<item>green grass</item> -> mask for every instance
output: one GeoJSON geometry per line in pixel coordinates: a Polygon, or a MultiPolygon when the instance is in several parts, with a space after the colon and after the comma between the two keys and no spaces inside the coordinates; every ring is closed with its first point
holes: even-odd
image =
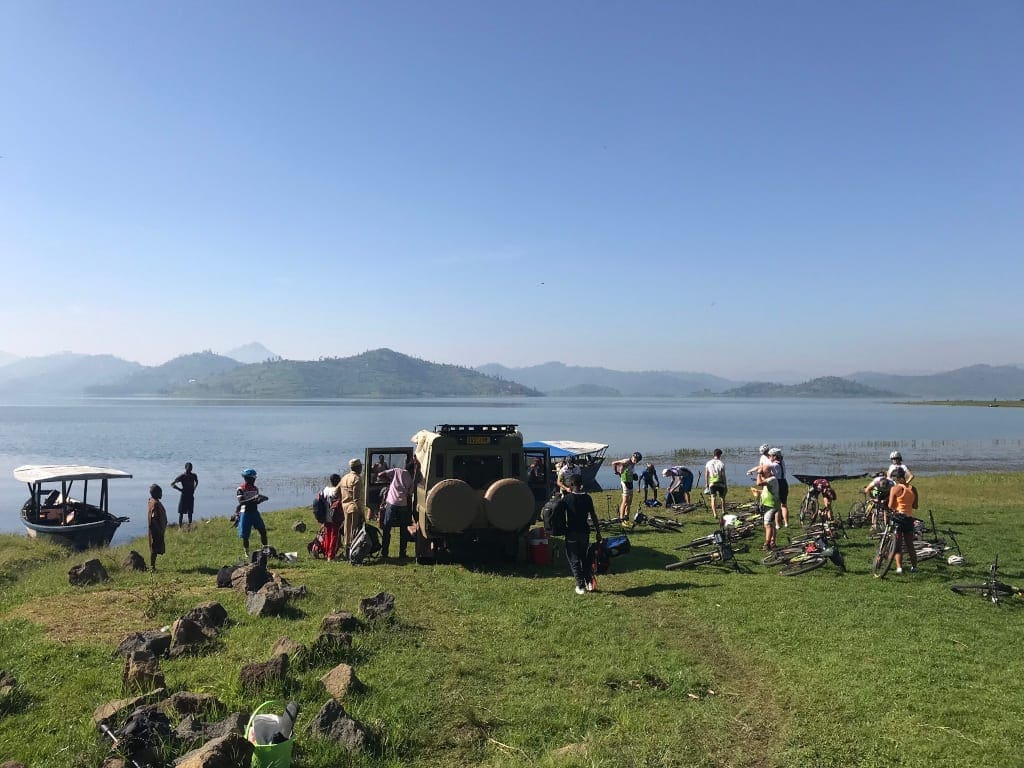
{"type": "MultiPolygon", "coordinates": [[[[576,596],[562,559],[549,568],[484,569],[389,564],[360,567],[306,560],[278,570],[312,592],[293,619],[251,619],[236,592],[215,589],[215,568],[235,560],[240,547],[225,519],[202,523],[192,534],[171,529],[158,574],[123,572],[118,565],[129,547],[100,551],[112,581],[82,590],[67,586],[67,569],[83,559],[15,536],[0,537],[0,664],[21,682],[19,696],[0,712],[0,760],[17,759],[33,766],[98,765],[105,748],[91,729],[90,715],[97,705],[120,696],[121,661],[110,654],[124,632],[162,626],[202,600],[220,599],[236,623],[223,633],[220,651],[210,656],[161,662],[171,689],[213,692],[233,711],[252,708],[267,698],[295,698],[303,704],[296,766],[599,766],[832,767],[1014,765],[1018,760],[1015,741],[1024,710],[1024,663],[1019,652],[1024,608],[954,596],[947,583],[982,578],[997,551],[1006,581],[1024,583],[1024,539],[1019,526],[1024,473],[920,478],[922,510],[933,509],[940,525],[956,528],[970,565],[960,570],[929,560],[918,575],[874,580],[869,573],[873,547],[857,531],[843,546],[850,572],[841,575],[833,566],[789,580],[758,565],[759,553],[738,556],[749,574],[716,569],[665,572],[675,546],[710,529],[707,515],[688,521],[679,535],[634,530],[632,553],[613,562],[615,573],[601,579],[599,594],[576,596]],[[301,731],[327,698],[318,681],[328,663],[292,671],[284,687],[254,696],[239,689],[239,667],[265,658],[282,634],[307,644],[317,635],[320,618],[383,589],[397,595],[396,621],[361,632],[349,657],[368,690],[345,701],[346,708],[381,734],[380,750],[352,759],[301,731]]],[[[289,525],[307,511],[270,513],[271,543],[281,550],[304,550],[310,534],[292,533],[289,525]]],[[[858,482],[837,483],[842,510],[858,495],[858,482]]],[[[802,487],[794,483],[792,506],[795,515],[802,487]]]]}

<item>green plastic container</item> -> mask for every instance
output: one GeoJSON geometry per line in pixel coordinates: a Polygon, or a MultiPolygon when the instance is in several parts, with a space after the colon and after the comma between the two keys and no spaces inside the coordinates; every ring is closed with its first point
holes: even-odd
{"type": "Polygon", "coordinates": [[[275,733],[283,730],[282,726],[287,719],[284,715],[260,714],[263,709],[278,702],[271,700],[263,703],[253,712],[245,731],[246,739],[254,745],[251,768],[290,768],[294,743],[293,734],[294,722],[287,725],[289,730],[287,740],[279,743],[260,743],[270,740],[275,733]]]}

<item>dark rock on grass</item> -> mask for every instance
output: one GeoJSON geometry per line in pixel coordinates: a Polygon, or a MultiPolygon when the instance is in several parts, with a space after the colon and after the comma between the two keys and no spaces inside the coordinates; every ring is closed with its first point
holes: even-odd
{"type": "Polygon", "coordinates": [[[360,600],[359,609],[363,616],[367,619],[371,621],[389,617],[394,612],[395,602],[395,595],[385,592],[381,592],[372,597],[360,600]]]}
{"type": "Polygon", "coordinates": [[[182,691],[173,694],[163,702],[163,710],[169,714],[173,712],[179,716],[185,716],[201,714],[209,714],[223,711],[224,706],[220,700],[212,694],[197,693],[182,691]]]}
{"type": "Polygon", "coordinates": [[[126,558],[122,561],[121,565],[125,570],[146,571],[147,567],[144,557],[138,552],[134,550],[131,550],[126,558]]]}
{"type": "Polygon", "coordinates": [[[304,645],[297,642],[286,636],[283,636],[277,640],[271,652],[272,657],[282,653],[287,654],[292,660],[296,660],[308,656],[308,648],[304,645]]]}
{"type": "Polygon", "coordinates": [[[288,605],[289,597],[284,588],[274,582],[267,582],[257,592],[248,594],[246,607],[249,614],[259,617],[274,616],[280,615],[288,605]]]}
{"type": "Polygon", "coordinates": [[[0,768],[26,768],[25,764],[17,761],[8,761],[0,764],[0,768]]]}
{"type": "Polygon", "coordinates": [[[186,715],[180,722],[174,733],[179,740],[190,746],[205,742],[232,734],[244,735],[244,731],[249,719],[249,715],[245,713],[232,713],[221,721],[213,723],[204,723],[196,715],[186,715]]]}
{"type": "Polygon", "coordinates": [[[17,683],[16,679],[10,674],[0,669],[0,701],[13,693],[17,683]]]}
{"type": "Polygon", "coordinates": [[[214,601],[211,601],[200,604],[183,615],[182,618],[190,619],[205,629],[215,631],[223,628],[228,618],[227,612],[219,602],[214,601]]]}
{"type": "Polygon", "coordinates": [[[297,521],[292,525],[292,530],[296,532],[305,532],[307,529],[306,523],[302,521],[297,521]]]}
{"type": "Polygon", "coordinates": [[[270,581],[270,576],[266,568],[257,564],[251,564],[239,567],[232,573],[231,580],[232,588],[244,594],[258,591],[263,585],[270,581]]]}
{"type": "Polygon", "coordinates": [[[345,611],[340,611],[324,617],[321,624],[321,632],[334,634],[338,633],[358,631],[362,626],[360,620],[350,613],[345,611]]]}
{"type": "Polygon", "coordinates": [[[340,701],[344,700],[348,693],[359,693],[365,690],[365,686],[357,677],[354,669],[351,665],[342,663],[332,669],[320,678],[321,683],[334,700],[340,701]]]}
{"type": "Polygon", "coordinates": [[[239,566],[230,565],[221,567],[217,574],[217,588],[232,588],[232,577],[235,571],[241,567],[239,566]]]}
{"type": "Polygon", "coordinates": [[[134,651],[148,651],[157,656],[165,655],[170,646],[172,637],[169,633],[158,630],[150,630],[143,632],[133,632],[124,637],[114,652],[115,656],[127,655],[134,651]]]}
{"type": "Polygon", "coordinates": [[[253,747],[242,735],[233,733],[211,740],[201,747],[188,753],[174,761],[175,768],[248,768],[252,759],[253,747]]]}
{"type": "Polygon", "coordinates": [[[109,580],[109,576],[101,562],[97,559],[90,559],[84,563],[70,569],[68,573],[69,579],[69,583],[73,586],[85,586],[100,583],[109,580]]]}
{"type": "Polygon", "coordinates": [[[123,688],[127,691],[148,691],[165,687],[165,677],[155,656],[152,652],[144,650],[135,650],[126,655],[122,678],[123,688]]]}
{"type": "Polygon", "coordinates": [[[346,713],[342,705],[334,699],[330,699],[317,714],[310,727],[311,732],[315,735],[335,742],[351,753],[363,752],[371,748],[373,740],[371,732],[366,726],[346,713]]]}
{"type": "Polygon", "coordinates": [[[284,587],[284,591],[289,600],[293,600],[302,599],[308,596],[308,591],[305,585],[301,585],[296,587],[288,586],[284,587]]]}
{"type": "Polygon", "coordinates": [[[213,645],[210,640],[216,635],[216,630],[208,630],[193,620],[182,617],[175,621],[171,629],[171,635],[172,639],[170,648],[167,656],[172,659],[187,655],[195,655],[206,652],[212,649],[213,645]]]}
{"type": "Polygon", "coordinates": [[[142,695],[130,698],[111,701],[101,705],[95,709],[92,718],[93,722],[97,727],[101,724],[110,725],[112,721],[119,719],[121,715],[133,710],[142,705],[154,704],[167,698],[167,690],[163,687],[142,695]]]}
{"type": "Polygon", "coordinates": [[[289,660],[287,654],[282,653],[277,655],[267,662],[248,664],[241,669],[240,678],[243,689],[252,690],[258,690],[266,687],[269,683],[284,680],[287,674],[289,660]]]}

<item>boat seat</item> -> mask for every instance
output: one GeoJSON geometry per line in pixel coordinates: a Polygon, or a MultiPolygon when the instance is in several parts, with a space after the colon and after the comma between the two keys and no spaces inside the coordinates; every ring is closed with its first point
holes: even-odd
{"type": "Polygon", "coordinates": [[[64,512],[63,507],[41,507],[39,515],[39,522],[42,524],[62,524],[64,520],[64,512]]]}

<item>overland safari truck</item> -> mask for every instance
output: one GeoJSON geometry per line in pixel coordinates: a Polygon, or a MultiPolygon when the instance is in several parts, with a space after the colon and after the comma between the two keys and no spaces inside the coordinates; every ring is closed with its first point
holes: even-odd
{"type": "Polygon", "coordinates": [[[417,559],[426,564],[440,557],[459,559],[463,556],[479,557],[488,552],[514,558],[518,553],[520,540],[531,524],[539,519],[541,508],[555,490],[549,448],[524,448],[522,435],[516,425],[444,425],[421,431],[412,436],[413,447],[375,447],[366,449],[364,477],[365,497],[368,509],[377,509],[386,492],[387,483],[378,480],[377,472],[384,468],[412,465],[416,489],[412,503],[413,519],[419,524],[415,542],[417,559]],[[540,459],[541,473],[532,480],[528,469],[535,459],[540,459]]]}

